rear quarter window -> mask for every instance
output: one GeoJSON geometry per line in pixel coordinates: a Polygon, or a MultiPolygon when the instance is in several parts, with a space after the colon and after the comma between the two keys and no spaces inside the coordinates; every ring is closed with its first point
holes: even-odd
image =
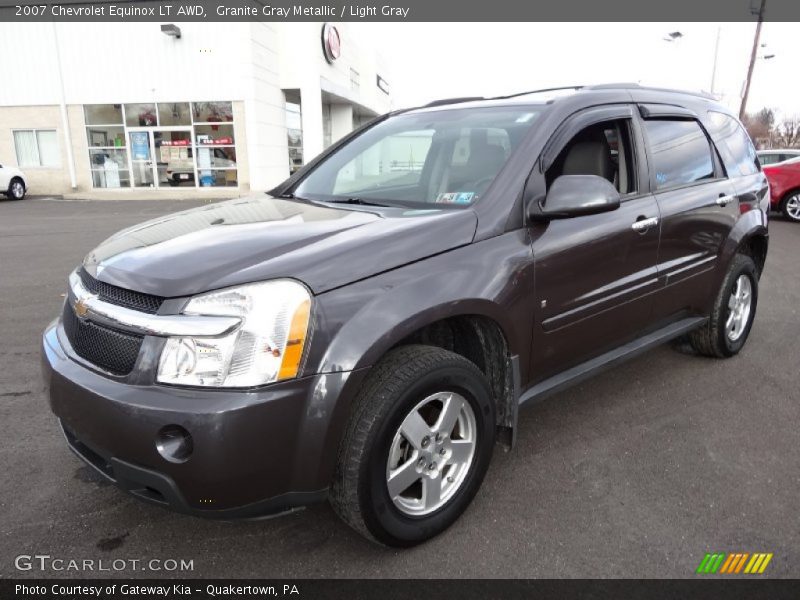
{"type": "MultiPolygon", "coordinates": [[[[754,147],[748,135],[738,120],[729,115],[716,111],[708,111],[709,120],[708,124],[710,133],[720,153],[729,176],[743,175],[750,175],[760,171],[760,164],[754,147]]],[[[777,155],[768,155],[767,159],[763,161],[765,165],[779,161],[777,155]]]]}

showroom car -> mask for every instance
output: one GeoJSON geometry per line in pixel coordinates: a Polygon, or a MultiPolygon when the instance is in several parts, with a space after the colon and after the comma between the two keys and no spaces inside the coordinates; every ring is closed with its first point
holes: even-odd
{"type": "Polygon", "coordinates": [[[519,409],[660,344],[684,336],[701,356],[724,358],[740,353],[753,326],[768,245],[769,187],[749,138],[734,114],[706,96],[624,84],[535,91],[488,99],[451,99],[383,115],[343,138],[267,194],[199,207],[120,231],[91,251],[70,276],[62,313],[43,333],[43,365],[51,403],[70,450],[108,480],[142,500],[191,515],[226,519],[279,513],[328,499],[343,521],[368,538],[391,546],[413,546],[442,532],[462,515],[483,482],[496,443],[513,447],[519,409]]]}

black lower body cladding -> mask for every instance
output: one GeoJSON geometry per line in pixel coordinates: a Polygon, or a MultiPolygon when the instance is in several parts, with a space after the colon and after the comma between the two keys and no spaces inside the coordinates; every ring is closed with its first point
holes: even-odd
{"type": "Polygon", "coordinates": [[[59,419],[69,447],[81,458],[107,478],[139,498],[189,514],[221,518],[250,517],[284,511],[324,499],[333,475],[340,436],[347,414],[346,406],[340,405],[360,384],[364,371],[327,374],[279,383],[253,390],[203,390],[151,385],[133,385],[93,370],[77,361],[61,326],[52,323],[43,334],[43,372],[52,410],[59,419]],[[174,447],[176,431],[191,438],[180,455],[168,456],[174,447]]]}

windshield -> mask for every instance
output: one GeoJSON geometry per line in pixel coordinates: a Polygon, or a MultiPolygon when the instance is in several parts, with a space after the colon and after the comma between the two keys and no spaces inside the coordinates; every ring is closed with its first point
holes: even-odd
{"type": "Polygon", "coordinates": [[[297,197],[324,201],[355,202],[409,206],[432,204],[455,206],[472,205],[484,193],[544,107],[521,107],[496,107],[442,110],[430,112],[402,114],[375,125],[333,154],[305,178],[295,190],[297,197]]]}

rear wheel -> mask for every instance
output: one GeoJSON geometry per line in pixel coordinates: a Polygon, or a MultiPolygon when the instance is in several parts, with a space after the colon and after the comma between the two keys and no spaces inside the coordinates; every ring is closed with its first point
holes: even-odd
{"type": "Polygon", "coordinates": [[[782,214],[788,219],[794,222],[800,222],[800,191],[794,191],[782,201],[782,214]]]}
{"type": "Polygon", "coordinates": [[[754,262],[750,256],[737,254],[732,261],[714,304],[708,323],[701,328],[692,332],[689,337],[691,344],[698,353],[708,356],[719,357],[729,357],[738,353],[744,345],[750,332],[755,315],[758,297],[758,273],[754,262]]]}
{"type": "Polygon", "coordinates": [[[14,200],[22,200],[25,195],[25,186],[23,181],[20,178],[16,177],[10,181],[7,193],[8,198],[14,200]]]}
{"type": "Polygon", "coordinates": [[[353,416],[341,448],[336,476],[331,495],[331,503],[343,520],[367,537],[391,546],[411,546],[437,535],[451,525],[467,507],[480,486],[491,458],[494,443],[495,413],[489,386],[484,376],[474,364],[457,354],[430,346],[412,345],[398,348],[387,355],[374,369],[356,401],[353,416]]]}

